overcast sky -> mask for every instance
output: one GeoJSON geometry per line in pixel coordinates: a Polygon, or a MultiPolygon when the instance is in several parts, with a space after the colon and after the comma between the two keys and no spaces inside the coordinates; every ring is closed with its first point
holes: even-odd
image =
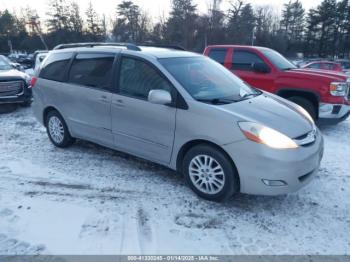
{"type": "MultiPolygon", "coordinates": [[[[15,9],[19,10],[21,7],[25,7],[29,4],[31,8],[37,9],[40,16],[44,18],[48,8],[48,0],[0,0],[0,10],[6,8],[11,10],[15,9]]],[[[171,0],[134,0],[134,2],[141,6],[145,10],[147,11],[156,19],[162,15],[167,15],[170,9],[171,0]]],[[[112,17],[115,13],[116,6],[123,0],[91,0],[95,8],[100,14],[104,14],[108,17],[112,17]]],[[[244,2],[248,3],[252,3],[254,5],[271,5],[275,7],[278,12],[282,9],[284,3],[288,2],[290,0],[245,0],[244,2]]],[[[321,0],[301,0],[301,1],[306,9],[310,8],[315,7],[320,4],[321,0]]],[[[209,0],[195,0],[196,3],[200,12],[205,12],[208,8],[208,4],[209,0]]],[[[88,5],[89,0],[76,0],[81,7],[83,13],[88,5]]],[[[228,7],[229,0],[223,0],[222,7],[224,9],[228,7]]]]}

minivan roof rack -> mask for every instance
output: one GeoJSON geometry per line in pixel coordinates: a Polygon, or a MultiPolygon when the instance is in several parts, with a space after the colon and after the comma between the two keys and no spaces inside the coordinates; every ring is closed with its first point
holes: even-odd
{"type": "Polygon", "coordinates": [[[187,50],[183,47],[179,45],[173,45],[159,44],[155,44],[146,43],[142,44],[138,44],[138,46],[151,47],[165,48],[177,50],[184,51],[185,51],[187,50]]]}
{"type": "Polygon", "coordinates": [[[129,43],[112,43],[94,42],[90,42],[88,43],[79,43],[61,44],[56,46],[53,50],[58,50],[70,48],[83,47],[92,47],[90,48],[97,46],[108,46],[125,47],[129,50],[137,51],[141,51],[141,50],[137,45],[129,43]]]}

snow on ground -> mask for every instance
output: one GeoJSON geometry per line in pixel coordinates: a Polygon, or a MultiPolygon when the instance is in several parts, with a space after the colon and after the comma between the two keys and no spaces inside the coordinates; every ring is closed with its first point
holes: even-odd
{"type": "Polygon", "coordinates": [[[350,120],[334,126],[322,128],[326,144],[325,156],[319,174],[309,186],[296,193],[285,196],[269,197],[237,195],[225,204],[207,202],[195,196],[175,173],[163,167],[80,140],[69,149],[57,149],[50,143],[43,127],[38,124],[32,115],[31,109],[20,109],[12,113],[0,115],[0,254],[350,254],[350,163],[349,159],[350,137],[350,120]]]}

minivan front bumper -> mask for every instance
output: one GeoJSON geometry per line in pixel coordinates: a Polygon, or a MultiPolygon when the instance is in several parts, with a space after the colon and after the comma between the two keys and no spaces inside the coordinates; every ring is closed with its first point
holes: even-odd
{"type": "Polygon", "coordinates": [[[318,129],[316,141],[312,145],[304,146],[294,149],[279,150],[270,148],[265,145],[246,140],[226,145],[223,148],[232,158],[238,170],[240,181],[240,189],[241,193],[260,195],[277,195],[290,193],[298,190],[308,184],[317,173],[323,156],[324,146],[323,137],[318,129]]]}

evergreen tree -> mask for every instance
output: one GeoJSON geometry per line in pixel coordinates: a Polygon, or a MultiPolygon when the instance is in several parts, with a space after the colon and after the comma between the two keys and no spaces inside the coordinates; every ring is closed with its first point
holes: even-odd
{"type": "Polygon", "coordinates": [[[83,32],[83,20],[80,13],[80,8],[77,2],[71,2],[69,10],[69,24],[70,30],[74,33],[79,36],[79,35],[81,36],[83,32]]]}
{"type": "Polygon", "coordinates": [[[120,41],[132,42],[139,43],[146,41],[149,36],[149,32],[150,18],[145,12],[141,11],[140,7],[132,2],[133,1],[128,1],[124,0],[122,3],[117,6],[117,19],[116,19],[113,31],[114,36],[120,41]]]}
{"type": "Polygon", "coordinates": [[[48,6],[50,11],[46,13],[48,17],[49,17],[47,21],[47,27],[49,32],[64,31],[64,30],[69,31],[69,7],[66,2],[65,0],[50,0],[48,6]]]}
{"type": "Polygon", "coordinates": [[[272,12],[271,7],[267,6],[264,6],[256,8],[255,12],[256,22],[256,34],[255,32],[256,38],[256,45],[269,46],[271,46],[272,42],[271,37],[273,25],[273,16],[272,12]]]}
{"type": "Polygon", "coordinates": [[[345,0],[347,3],[347,7],[344,11],[346,14],[345,22],[344,27],[344,36],[343,34],[344,40],[344,48],[343,55],[346,56],[350,56],[350,2],[349,0],[345,0]]]}
{"type": "Polygon", "coordinates": [[[210,5],[208,17],[204,15],[201,19],[203,26],[207,27],[205,35],[205,41],[206,45],[209,44],[216,44],[214,43],[220,44],[225,42],[225,38],[226,32],[225,27],[223,26],[225,22],[225,16],[224,12],[220,9],[220,5],[222,1],[223,0],[212,0],[211,7],[210,5]]]}
{"type": "MultiPolygon", "coordinates": [[[[50,48],[62,43],[92,41],[103,41],[111,32],[116,41],[134,42],[139,43],[150,42],[156,44],[179,44],[190,50],[201,52],[207,44],[252,44],[253,32],[255,32],[255,44],[270,47],[288,55],[303,51],[307,57],[311,55],[337,57],[345,57],[350,55],[350,0],[322,0],[318,6],[310,10],[306,14],[300,0],[291,0],[285,4],[280,18],[270,6],[262,6],[254,7],[245,0],[232,0],[229,10],[224,11],[220,9],[221,0],[208,0],[209,6],[207,14],[198,14],[194,0],[172,0],[171,11],[168,18],[164,16],[154,24],[148,15],[137,5],[131,0],[125,0],[118,4],[115,21],[111,21],[114,29],[109,33],[105,16],[101,19],[90,2],[86,14],[85,22],[81,16],[77,0],[49,0],[47,19],[42,21],[46,26],[42,36],[50,48]]],[[[19,14],[5,10],[0,12],[0,51],[9,52],[9,39],[15,49],[25,49],[31,52],[44,47],[35,27],[29,24],[34,16],[36,21],[40,21],[36,11],[29,7],[25,7],[19,14]]]]}
{"type": "Polygon", "coordinates": [[[253,8],[250,3],[245,5],[241,1],[237,1],[236,5],[232,5],[232,8],[228,11],[231,15],[229,19],[228,26],[228,35],[230,42],[237,44],[248,44],[248,45],[252,43],[253,33],[256,23],[256,19],[253,8]]]}
{"type": "Polygon", "coordinates": [[[93,6],[91,0],[88,5],[88,7],[85,14],[86,14],[87,20],[86,18],[87,26],[87,33],[91,36],[92,40],[97,41],[102,38],[101,37],[102,30],[101,27],[101,22],[99,17],[93,6]]]}
{"type": "Polygon", "coordinates": [[[172,0],[172,9],[170,13],[170,16],[166,24],[166,41],[173,44],[179,44],[186,48],[190,49],[194,47],[195,44],[193,40],[194,40],[196,29],[197,14],[196,13],[196,6],[193,2],[193,0],[172,0]]]}
{"type": "Polygon", "coordinates": [[[336,24],[338,14],[337,13],[337,4],[336,0],[325,0],[315,9],[310,10],[309,15],[307,20],[308,24],[307,39],[307,44],[312,44],[311,48],[308,49],[310,53],[312,49],[317,51],[318,56],[327,56],[328,53],[334,55],[336,47],[334,44],[335,37],[337,34],[337,22],[336,24]]]}
{"type": "Polygon", "coordinates": [[[305,11],[300,1],[296,0],[294,2],[290,1],[286,4],[284,6],[282,13],[281,28],[281,32],[285,35],[288,47],[288,51],[301,51],[302,47],[303,35],[305,23],[305,11]]]}
{"type": "Polygon", "coordinates": [[[337,3],[337,7],[335,21],[335,27],[333,39],[333,46],[335,46],[337,51],[339,51],[333,53],[334,57],[339,55],[343,57],[346,53],[346,52],[350,50],[350,46],[346,44],[347,29],[350,23],[349,14],[350,6],[350,2],[347,0],[341,0],[341,1],[337,3]]]}

